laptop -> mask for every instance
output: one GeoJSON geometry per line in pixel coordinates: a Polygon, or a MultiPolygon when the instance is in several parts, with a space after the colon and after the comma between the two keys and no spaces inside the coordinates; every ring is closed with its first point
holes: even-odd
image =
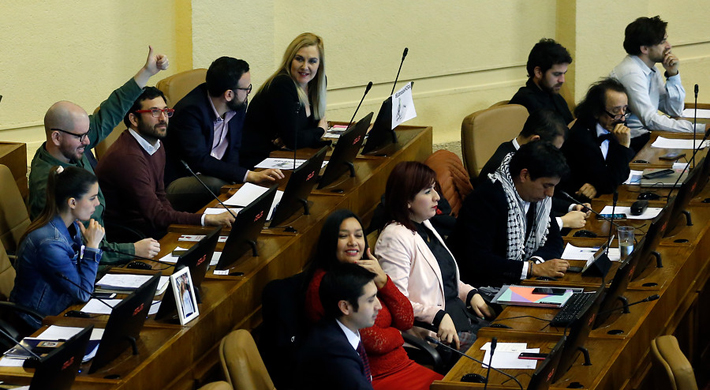
{"type": "Polygon", "coordinates": [[[69,339],[64,344],[41,359],[36,369],[29,387],[30,390],[44,390],[48,389],[61,390],[69,390],[74,382],[87,347],[94,326],[90,325],[69,339]]]}
{"type": "Polygon", "coordinates": [[[644,178],[645,175],[654,173],[654,172],[666,170],[668,168],[649,168],[644,170],[640,182],[640,186],[646,188],[652,187],[653,188],[665,188],[678,187],[681,185],[688,175],[688,171],[683,172],[682,177],[681,176],[681,170],[674,170],[674,172],[664,176],[651,179],[644,178]],[[682,179],[678,180],[679,177],[682,179]]]}
{"type": "Polygon", "coordinates": [[[605,292],[592,328],[595,329],[602,325],[613,313],[614,309],[619,307],[623,302],[628,303],[626,299],[623,295],[626,291],[634,270],[637,266],[641,253],[646,241],[644,236],[641,240],[631,254],[624,259],[617,270],[610,286],[605,292]]]}
{"type": "Polygon", "coordinates": [[[218,227],[209,233],[179,257],[176,263],[174,272],[185,267],[189,267],[194,287],[199,289],[208,269],[213,254],[217,245],[222,228],[218,227]]]}
{"type": "Polygon", "coordinates": [[[278,186],[274,185],[248,205],[239,211],[233,224],[216,268],[222,270],[227,268],[248,251],[251,250],[254,257],[258,256],[257,245],[257,238],[264,226],[270,208],[273,202],[278,186]]]}
{"type": "Polygon", "coordinates": [[[397,137],[396,133],[392,128],[392,98],[390,95],[382,104],[372,128],[368,134],[366,143],[362,151],[362,154],[376,154],[383,149],[391,144],[397,144],[397,137]]]}
{"type": "Polygon", "coordinates": [[[160,273],[157,273],[114,307],[108,320],[97,351],[90,368],[89,374],[96,372],[112,361],[128,348],[132,347],[134,356],[138,354],[136,341],[147,317],[160,279],[160,273]]]}
{"type": "Polygon", "coordinates": [[[556,371],[558,368],[567,337],[563,335],[562,337],[553,348],[543,362],[539,364],[539,365],[533,374],[527,388],[529,390],[545,390],[549,389],[556,371]]]}
{"type": "Polygon", "coordinates": [[[355,176],[353,162],[363,143],[368,128],[369,128],[373,113],[371,112],[355,124],[348,129],[340,136],[323,174],[319,180],[318,189],[321,189],[333,183],[349,170],[351,178],[355,176]]]}
{"type": "Polygon", "coordinates": [[[317,182],[322,164],[325,158],[327,147],[323,147],[313,156],[294,170],[290,177],[280,201],[274,210],[270,225],[270,228],[278,227],[295,213],[299,208],[304,207],[304,215],[309,215],[309,208],[307,199],[313,188],[317,182]]]}

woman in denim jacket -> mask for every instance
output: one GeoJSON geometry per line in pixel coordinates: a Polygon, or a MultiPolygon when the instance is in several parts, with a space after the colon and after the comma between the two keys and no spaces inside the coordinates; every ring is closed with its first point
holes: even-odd
{"type": "MultiPolygon", "coordinates": [[[[57,315],[72,305],[89,300],[90,296],[86,291],[92,291],[102,253],[99,246],[104,234],[104,228],[90,217],[99,203],[97,178],[91,173],[83,169],[71,166],[63,167],[54,166],[50,171],[47,188],[47,200],[44,211],[31,223],[22,239],[18,252],[15,284],[10,296],[11,301],[33,309],[44,315],[57,315]],[[87,229],[80,221],[89,221],[87,229]],[[65,279],[70,280],[83,288],[78,287],[65,279]]],[[[35,328],[39,328],[41,324],[37,319],[23,315],[26,322],[35,328]]]]}

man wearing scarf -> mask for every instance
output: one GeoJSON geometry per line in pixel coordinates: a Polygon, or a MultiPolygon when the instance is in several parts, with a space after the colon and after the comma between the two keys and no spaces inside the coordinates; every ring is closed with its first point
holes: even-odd
{"type": "Polygon", "coordinates": [[[455,229],[449,240],[449,244],[459,264],[462,280],[475,286],[495,286],[517,283],[526,278],[539,277],[562,277],[570,264],[566,261],[559,259],[563,251],[563,243],[557,223],[551,215],[551,205],[555,187],[568,173],[569,169],[561,152],[551,144],[543,141],[536,141],[521,146],[519,150],[506,156],[499,168],[466,199],[460,211],[455,229]]]}
{"type": "Polygon", "coordinates": [[[630,130],[625,123],[630,114],[628,107],[628,98],[624,87],[617,79],[607,78],[592,85],[583,101],[575,109],[577,120],[569,133],[567,140],[561,149],[565,156],[571,171],[570,177],[564,181],[562,187],[568,192],[590,199],[602,194],[610,194],[627,179],[630,173],[629,163],[633,160],[635,153],[631,146],[630,130]]]}

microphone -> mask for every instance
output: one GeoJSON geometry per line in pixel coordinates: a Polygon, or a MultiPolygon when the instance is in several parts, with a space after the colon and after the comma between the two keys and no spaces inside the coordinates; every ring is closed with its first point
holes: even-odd
{"type": "MultiPolygon", "coordinates": [[[[294,172],[296,168],[296,163],[297,151],[298,147],[297,146],[298,131],[298,127],[294,125],[294,147],[293,168],[294,172]]],[[[295,111],[296,121],[298,121],[298,118],[300,110],[301,103],[298,100],[295,107],[295,111]]]]}
{"type": "MultiPolygon", "coordinates": [[[[425,340],[429,342],[443,347],[460,355],[476,362],[483,365],[487,365],[485,363],[470,356],[456,349],[449,346],[434,338],[430,336],[426,336],[425,340]]],[[[504,375],[513,380],[517,383],[521,390],[523,390],[522,384],[518,381],[516,377],[513,376],[498,369],[490,367],[490,364],[488,364],[489,369],[491,368],[495,371],[503,375],[504,375]]],[[[493,348],[493,341],[492,346],[493,348]]],[[[497,338],[496,341],[497,344],[497,338]]]]}
{"type": "Polygon", "coordinates": [[[614,222],[615,209],[617,204],[619,195],[617,189],[614,189],[613,198],[612,210],[611,217],[610,221],[612,225],[609,230],[608,237],[607,254],[613,238],[612,233],[614,222]]]}
{"type": "Polygon", "coordinates": [[[491,343],[491,349],[488,367],[486,376],[484,384],[484,390],[488,389],[487,388],[487,385],[489,381],[490,371],[492,364],[492,360],[495,349],[497,345],[497,337],[493,337],[491,343]]]}
{"type": "Polygon", "coordinates": [[[97,300],[106,306],[112,309],[113,309],[113,306],[112,306],[100,298],[97,297],[93,292],[86,289],[77,283],[73,281],[66,276],[60,272],[56,271],[58,272],[55,272],[55,276],[57,276],[67,281],[89,295],[93,298],[97,300]]]}
{"type": "Polygon", "coordinates": [[[22,349],[29,353],[32,356],[28,358],[23,362],[23,368],[37,368],[41,361],[41,357],[35,353],[30,349],[26,347],[19,341],[12,336],[8,333],[0,326],[0,333],[7,338],[13,342],[22,349]]]}
{"type": "Polygon", "coordinates": [[[236,216],[214,193],[193,171],[189,166],[184,160],[180,160],[181,164],[188,170],[190,174],[198,180],[201,184],[219,203],[221,205],[236,219],[236,216]]]}
{"type": "Polygon", "coordinates": [[[658,300],[661,297],[657,294],[654,294],[636,302],[630,303],[626,303],[624,302],[623,306],[620,308],[616,308],[603,311],[597,313],[597,315],[604,314],[612,312],[619,310],[623,310],[624,314],[629,312],[628,307],[642,303],[658,300]]]}
{"type": "Polygon", "coordinates": [[[168,263],[153,259],[132,254],[125,252],[120,251],[106,247],[102,247],[101,250],[128,256],[130,256],[136,259],[144,260],[175,268],[177,266],[174,264],[168,263]]]}
{"type": "Polygon", "coordinates": [[[403,53],[401,61],[399,67],[390,95],[392,95],[394,92],[400,73],[403,63],[408,53],[408,49],[409,48],[405,47],[403,53]]]}
{"type": "MultiPolygon", "coordinates": [[[[699,88],[698,84],[694,84],[694,110],[693,131],[693,148],[695,151],[696,145],[696,132],[695,128],[697,123],[697,103],[699,88]]],[[[691,160],[693,164],[693,168],[695,168],[695,154],[694,154],[691,160]]]]}
{"type": "Polygon", "coordinates": [[[347,129],[351,126],[360,107],[365,97],[368,93],[372,87],[373,84],[371,80],[366,87],[366,89],[351,119],[348,124],[347,129]]]}
{"type": "MultiPolygon", "coordinates": [[[[591,207],[583,206],[583,211],[590,211],[597,216],[602,219],[609,221],[615,226],[618,228],[621,225],[619,225],[609,218],[592,209],[591,207]]],[[[573,201],[574,203],[582,205],[582,202],[581,202],[570,195],[564,191],[560,190],[557,191],[562,194],[564,196],[573,201]]]]}

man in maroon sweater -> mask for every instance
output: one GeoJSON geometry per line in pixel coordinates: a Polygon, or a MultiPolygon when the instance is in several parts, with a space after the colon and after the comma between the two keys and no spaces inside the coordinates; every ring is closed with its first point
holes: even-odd
{"type": "Polygon", "coordinates": [[[138,231],[149,237],[159,239],[165,234],[169,224],[214,225],[230,226],[234,219],[229,212],[209,215],[202,215],[174,210],[166,197],[164,185],[165,151],[160,142],[166,136],[169,118],[175,110],[167,108],[165,96],[156,87],[146,87],[123,119],[128,129],[124,131],[101,159],[95,170],[106,199],[106,212],[105,217],[107,233],[116,239],[124,238],[130,240],[124,229],[118,229],[116,225],[124,226],[138,231]]]}

